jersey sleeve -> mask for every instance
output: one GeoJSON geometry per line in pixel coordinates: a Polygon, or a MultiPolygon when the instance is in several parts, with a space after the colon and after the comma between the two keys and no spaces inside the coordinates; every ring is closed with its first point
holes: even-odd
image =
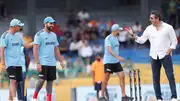
{"type": "Polygon", "coordinates": [[[111,46],[110,47],[112,46],[109,38],[106,38],[105,41],[105,47],[111,46]]]}
{"type": "Polygon", "coordinates": [[[24,46],[25,42],[22,34],[20,34],[21,45],[24,46]]]}
{"type": "Polygon", "coordinates": [[[7,39],[6,34],[4,34],[1,36],[0,43],[0,47],[6,47],[7,45],[7,39]]]}
{"type": "Polygon", "coordinates": [[[56,39],[55,44],[55,46],[56,48],[59,44],[58,39],[57,41],[57,36],[55,34],[55,41],[56,39]]]}
{"type": "Polygon", "coordinates": [[[34,44],[36,44],[40,45],[41,42],[41,38],[40,33],[37,33],[34,38],[34,44]]]}

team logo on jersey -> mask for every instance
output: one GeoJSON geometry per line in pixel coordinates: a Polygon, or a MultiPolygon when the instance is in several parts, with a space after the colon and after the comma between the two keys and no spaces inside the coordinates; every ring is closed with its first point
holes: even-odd
{"type": "Polygon", "coordinates": [[[45,45],[55,45],[55,42],[46,42],[45,45]]]}
{"type": "Polygon", "coordinates": [[[12,46],[17,46],[21,44],[18,43],[12,43],[12,46]]]}

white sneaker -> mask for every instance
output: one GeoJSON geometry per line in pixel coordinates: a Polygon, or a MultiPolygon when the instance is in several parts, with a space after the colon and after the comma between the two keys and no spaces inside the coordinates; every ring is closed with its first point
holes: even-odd
{"type": "Polygon", "coordinates": [[[18,98],[13,98],[13,101],[18,101],[18,98]]]}
{"type": "Polygon", "coordinates": [[[156,101],[163,101],[159,99],[159,100],[156,101]]]}
{"type": "Polygon", "coordinates": [[[33,99],[30,101],[37,101],[37,99],[33,99]]]}
{"type": "Polygon", "coordinates": [[[177,99],[173,98],[172,101],[177,101],[177,99]]]}

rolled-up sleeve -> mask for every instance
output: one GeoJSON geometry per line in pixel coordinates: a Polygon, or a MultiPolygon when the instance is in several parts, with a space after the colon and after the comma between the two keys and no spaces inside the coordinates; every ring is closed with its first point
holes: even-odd
{"type": "Polygon", "coordinates": [[[143,33],[143,35],[139,37],[138,35],[135,41],[140,44],[144,44],[148,39],[148,29],[147,27],[143,33]]]}
{"type": "Polygon", "coordinates": [[[177,43],[178,43],[176,35],[174,30],[172,26],[169,28],[169,34],[168,32],[171,43],[170,48],[175,49],[176,49],[177,43]]]}

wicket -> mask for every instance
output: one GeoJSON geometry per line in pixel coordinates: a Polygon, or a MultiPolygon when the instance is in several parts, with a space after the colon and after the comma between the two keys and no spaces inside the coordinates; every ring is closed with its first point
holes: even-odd
{"type": "Polygon", "coordinates": [[[132,69],[134,70],[130,70],[129,74],[130,82],[130,97],[134,96],[133,95],[133,87],[132,86],[134,82],[134,95],[135,99],[134,97],[135,100],[133,101],[138,101],[138,97],[137,93],[139,93],[139,101],[142,101],[141,90],[141,84],[140,71],[139,69],[132,69]],[[138,83],[138,89],[137,86],[137,81],[138,83]],[[133,75],[133,79],[132,77],[133,75]],[[137,78],[138,76],[138,80],[137,78]],[[133,80],[135,81],[132,81],[133,80]]]}

